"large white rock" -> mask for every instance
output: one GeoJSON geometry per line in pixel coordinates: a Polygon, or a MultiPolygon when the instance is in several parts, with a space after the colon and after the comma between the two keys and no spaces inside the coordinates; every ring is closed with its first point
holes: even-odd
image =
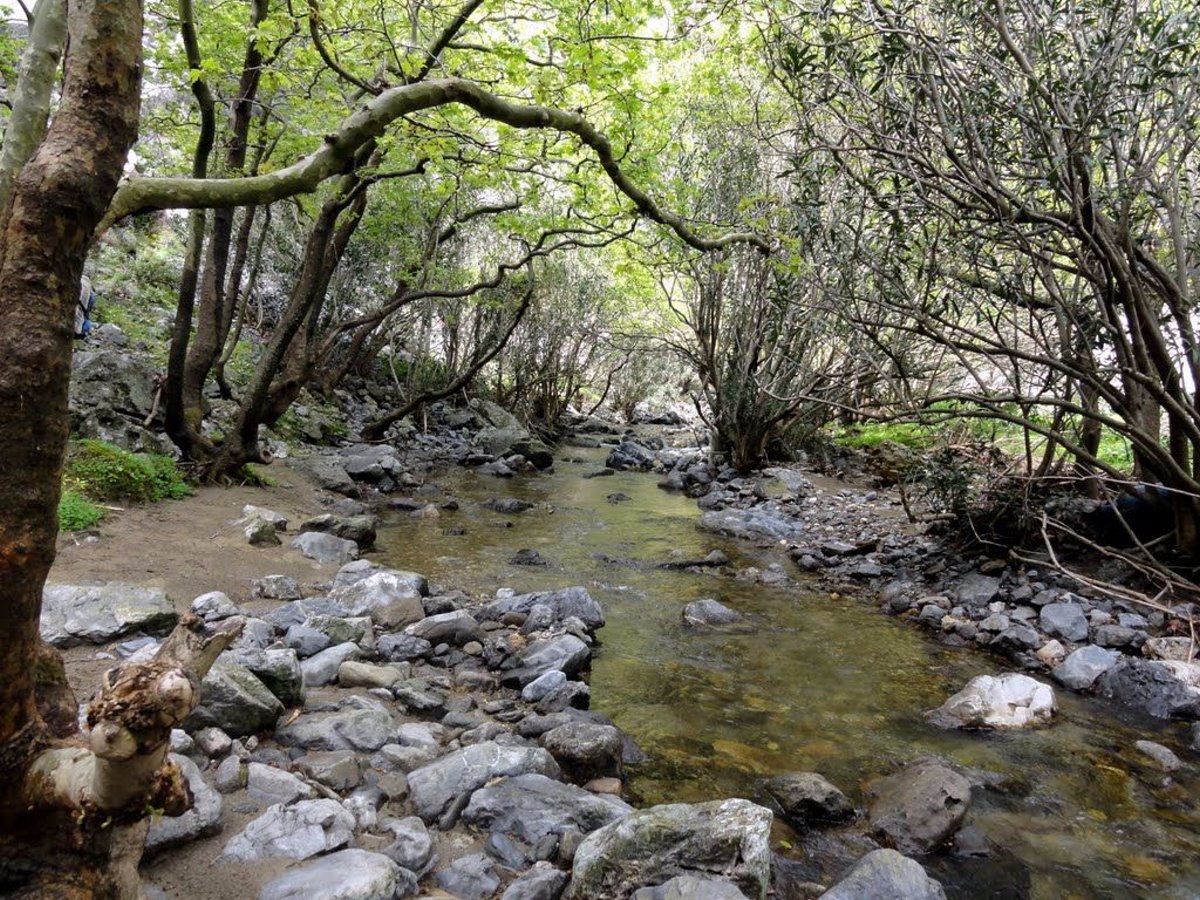
{"type": "Polygon", "coordinates": [[[1021,673],[1006,673],[996,676],[985,675],[974,678],[960,691],[947,700],[942,706],[926,714],[929,721],[940,727],[950,729],[1020,728],[1049,723],[1057,708],[1053,688],[1021,673]]]}
{"type": "Polygon", "coordinates": [[[261,891],[258,900],[392,900],[396,898],[412,896],[416,891],[416,877],[382,854],[356,849],[347,849],[320,858],[288,871],[269,882],[261,891]]]}
{"type": "Polygon", "coordinates": [[[345,846],[351,840],[356,823],[353,816],[333,799],[303,800],[293,806],[273,805],[229,841],[224,848],[223,858],[244,861],[251,861],[268,858],[287,858],[300,860],[345,846]]]}

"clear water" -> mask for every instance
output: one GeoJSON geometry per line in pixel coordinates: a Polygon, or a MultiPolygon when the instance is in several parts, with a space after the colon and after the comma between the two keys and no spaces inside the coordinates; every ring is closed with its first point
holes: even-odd
{"type": "MultiPolygon", "coordinates": [[[[1195,767],[1169,780],[1139,759],[1132,742],[1143,737],[1161,741],[1187,759],[1182,725],[1128,717],[1098,702],[1059,692],[1060,714],[1052,728],[1008,734],[951,734],[928,726],[921,717],[977,674],[1002,669],[1003,663],[975,653],[946,650],[919,631],[854,600],[835,600],[815,589],[774,589],[725,577],[655,569],[676,549],[693,559],[719,547],[739,564],[764,566],[779,556],[696,530],[695,501],[659,490],[652,476],[630,474],[584,479],[602,465],[603,454],[569,449],[553,474],[504,481],[455,468],[435,478],[462,507],[428,521],[391,513],[380,533],[379,545],[386,563],[425,573],[433,582],[488,598],[501,586],[523,591],[584,584],[603,605],[608,619],[590,677],[593,708],[606,712],[646,750],[651,761],[632,772],[628,788],[635,802],[697,801],[734,795],[763,800],[762,778],[776,772],[820,771],[859,803],[867,781],[921,755],[934,754],[1006,778],[1004,790],[977,792],[966,824],[978,826],[999,850],[986,860],[926,859],[954,898],[1200,897],[1200,815],[1195,767]],[[744,613],[753,627],[745,633],[700,632],[680,626],[682,604],[711,596],[744,613]],[[487,498],[509,495],[539,506],[519,515],[501,515],[480,505],[487,498]],[[519,548],[535,549],[552,562],[549,568],[514,567],[508,561],[519,548]],[[605,498],[616,491],[632,498],[616,505],[605,498]]],[[[826,879],[836,876],[846,856],[778,826],[777,849],[826,879]]]]}

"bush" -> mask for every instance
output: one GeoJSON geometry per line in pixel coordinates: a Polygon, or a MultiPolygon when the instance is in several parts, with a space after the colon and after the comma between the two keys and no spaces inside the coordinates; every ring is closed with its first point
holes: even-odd
{"type": "Polygon", "coordinates": [[[64,483],[67,488],[94,500],[117,500],[156,501],[164,499],[180,499],[191,491],[173,460],[168,456],[157,454],[134,454],[106,442],[94,440],[83,440],[71,445],[64,474],[64,483]]]}
{"type": "Polygon", "coordinates": [[[102,508],[93,503],[76,490],[72,489],[63,490],[58,507],[59,530],[76,531],[87,529],[95,525],[104,516],[105,512],[102,508]]]}

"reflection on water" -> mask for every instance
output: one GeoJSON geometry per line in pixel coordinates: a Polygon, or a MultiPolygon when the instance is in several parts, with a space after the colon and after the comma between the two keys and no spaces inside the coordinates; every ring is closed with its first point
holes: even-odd
{"type": "MultiPolygon", "coordinates": [[[[1146,734],[1179,750],[1180,727],[1151,721],[1118,721],[1110,708],[1060,691],[1059,720],[1049,730],[989,735],[948,733],[928,727],[921,716],[975,675],[1002,665],[979,655],[947,651],[917,630],[880,615],[867,605],[814,592],[770,588],[715,576],[653,569],[677,550],[694,559],[720,547],[739,565],[765,565],[772,556],[695,530],[695,502],[657,489],[654,477],[630,474],[584,479],[604,458],[594,452],[571,450],[587,462],[559,462],[556,474],[504,481],[455,469],[438,480],[463,507],[434,520],[415,520],[399,512],[381,529],[379,543],[387,563],[425,573],[432,581],[486,597],[504,585],[521,591],[584,584],[603,605],[608,619],[590,678],[593,706],[609,715],[645,748],[651,760],[631,775],[629,788],[635,802],[694,801],[734,795],[762,800],[761,779],[777,771],[818,770],[860,802],[865,781],[925,753],[999,776],[1000,789],[977,792],[968,820],[1001,849],[992,859],[929,861],[952,897],[1090,898],[1095,897],[1200,897],[1200,826],[1194,770],[1171,782],[1143,765],[1131,744],[1146,734]],[[682,628],[678,617],[682,604],[710,595],[745,614],[754,627],[746,633],[706,633],[682,628]],[[479,505],[495,496],[516,496],[539,506],[519,515],[502,515],[479,505]],[[512,566],[508,561],[519,548],[537,549],[551,564],[546,568],[512,566]],[[614,504],[606,498],[619,491],[632,499],[614,504]]],[[[780,828],[780,850],[804,857],[803,841],[780,828]]]]}

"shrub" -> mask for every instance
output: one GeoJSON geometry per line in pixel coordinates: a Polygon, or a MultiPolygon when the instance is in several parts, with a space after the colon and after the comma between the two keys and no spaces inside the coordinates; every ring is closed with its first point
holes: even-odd
{"type": "Polygon", "coordinates": [[[104,516],[105,512],[102,508],[93,503],[76,490],[72,489],[63,490],[58,507],[59,529],[67,531],[75,531],[87,529],[95,525],[104,516]]]}
{"type": "Polygon", "coordinates": [[[173,460],[168,456],[157,454],[135,454],[108,443],[96,440],[84,440],[71,445],[63,477],[66,487],[94,500],[111,500],[120,499],[146,501],[183,498],[190,490],[173,460]]]}

